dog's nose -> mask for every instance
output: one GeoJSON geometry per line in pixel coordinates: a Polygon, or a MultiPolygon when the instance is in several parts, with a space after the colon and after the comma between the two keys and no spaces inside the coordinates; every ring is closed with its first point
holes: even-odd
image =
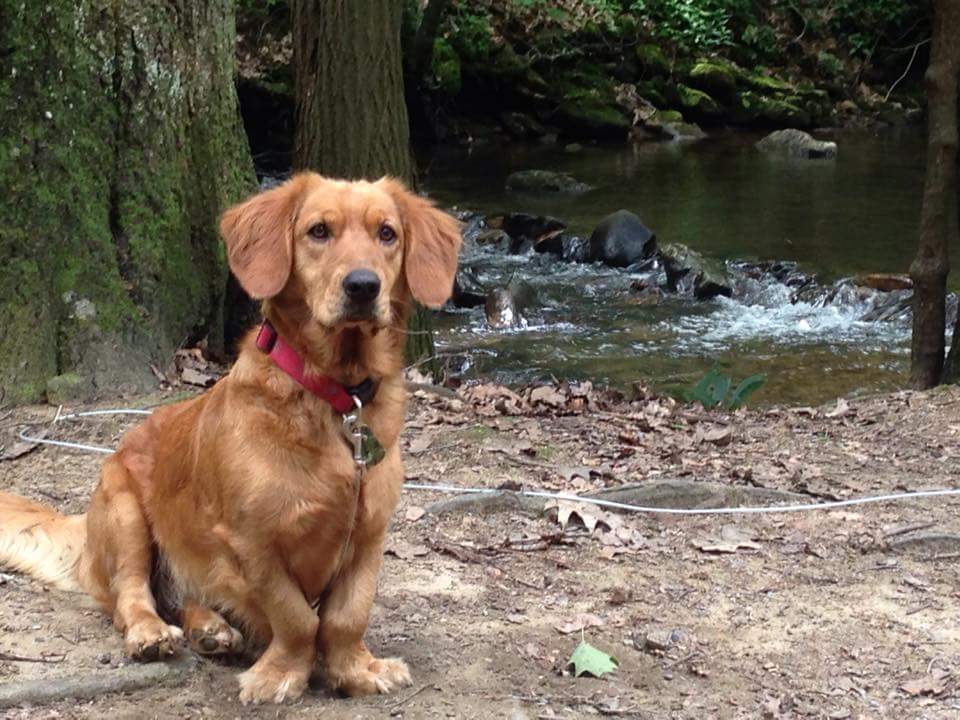
{"type": "Polygon", "coordinates": [[[348,299],[354,302],[361,303],[368,303],[375,299],[379,293],[380,289],[380,281],[377,275],[373,271],[362,269],[351,271],[343,280],[343,289],[348,299]]]}

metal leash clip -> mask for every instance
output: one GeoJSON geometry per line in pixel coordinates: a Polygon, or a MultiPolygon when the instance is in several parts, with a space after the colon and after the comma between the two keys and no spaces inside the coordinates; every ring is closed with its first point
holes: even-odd
{"type": "Polygon", "coordinates": [[[385,455],[385,450],[367,425],[362,420],[362,402],[354,395],[356,410],[344,416],[343,423],[344,434],[352,448],[354,461],[358,466],[365,467],[373,466],[380,462],[385,455]]]}

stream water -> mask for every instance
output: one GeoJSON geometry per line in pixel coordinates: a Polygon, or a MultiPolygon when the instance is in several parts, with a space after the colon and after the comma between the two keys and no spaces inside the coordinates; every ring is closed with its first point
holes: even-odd
{"type": "MultiPolygon", "coordinates": [[[[915,249],[924,171],[924,143],[921,133],[892,133],[838,137],[839,157],[834,161],[788,161],[767,157],[754,149],[755,136],[734,134],[692,144],[644,144],[633,146],[588,146],[574,153],[557,146],[524,145],[437,150],[420,160],[423,186],[439,203],[489,213],[524,211],[556,216],[586,236],[603,216],[622,207],[638,214],[663,242],[680,242],[714,258],[793,260],[825,284],[861,272],[906,272],[915,249]],[[530,168],[563,170],[596,188],[580,196],[520,195],[503,190],[509,172],[530,168]]],[[[723,298],[707,302],[668,296],[658,305],[639,305],[629,291],[631,274],[597,265],[570,264],[546,255],[511,256],[495,249],[468,246],[464,260],[490,288],[521,277],[537,288],[538,302],[523,329],[491,330],[485,324],[482,308],[446,313],[440,318],[440,350],[464,371],[515,383],[554,376],[588,379],[621,387],[638,380],[671,391],[689,386],[716,364],[736,381],[757,372],[767,373],[768,383],[753,399],[754,404],[823,402],[838,396],[893,389],[905,385],[909,353],[909,318],[870,323],[861,319],[869,306],[849,293],[830,301],[790,303],[790,289],[772,280],[759,282],[737,301],[723,298]]]]}

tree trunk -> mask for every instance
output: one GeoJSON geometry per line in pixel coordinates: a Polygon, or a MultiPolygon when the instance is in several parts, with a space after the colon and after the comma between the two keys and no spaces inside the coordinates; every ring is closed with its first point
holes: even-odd
{"type": "Polygon", "coordinates": [[[296,126],[294,164],[297,169],[312,169],[327,175],[351,179],[364,178],[374,179],[388,173],[410,183],[414,176],[409,148],[409,127],[404,99],[400,38],[402,0],[293,0],[293,22],[296,101],[296,126]]]}
{"type": "MultiPolygon", "coordinates": [[[[403,0],[293,0],[294,63],[296,72],[296,128],[294,164],[297,169],[312,169],[326,175],[351,179],[375,179],[385,175],[395,176],[412,185],[414,180],[404,93],[400,34],[403,0]]],[[[429,311],[416,307],[406,348],[409,362],[433,356],[432,318],[429,311]]]]}
{"type": "Polygon", "coordinates": [[[218,211],[250,190],[255,182],[233,85],[235,30],[232,0],[47,0],[41,4],[0,0],[0,173],[5,185],[0,204],[0,377],[7,399],[20,402],[40,400],[53,376],[64,376],[50,387],[72,387],[70,399],[138,390],[153,385],[150,363],[162,366],[179,343],[208,334],[215,346],[222,336],[223,294],[226,271],[216,229],[218,211]]]}
{"type": "Polygon", "coordinates": [[[946,279],[949,271],[948,251],[957,225],[949,216],[955,209],[957,166],[957,114],[958,70],[960,66],[960,3],[955,0],[936,0],[934,4],[934,24],[930,64],[925,77],[928,99],[928,137],[927,166],[920,226],[918,251],[909,271],[914,283],[913,328],[911,356],[911,384],[917,388],[928,388],[940,383],[944,364],[946,279]]]}
{"type": "Polygon", "coordinates": [[[423,17],[414,39],[412,54],[412,74],[419,83],[423,77],[431,71],[432,60],[435,41],[449,0],[430,0],[423,12],[423,17]]]}

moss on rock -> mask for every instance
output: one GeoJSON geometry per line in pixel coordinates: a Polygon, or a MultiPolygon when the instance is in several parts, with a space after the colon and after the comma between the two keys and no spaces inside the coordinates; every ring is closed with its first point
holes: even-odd
{"type": "Polygon", "coordinates": [[[676,87],[677,101],[682,110],[696,119],[714,120],[719,118],[723,112],[721,106],[706,92],[678,83],[676,87]]]}
{"type": "Polygon", "coordinates": [[[732,99],[736,90],[737,69],[731,64],[715,60],[699,60],[690,70],[688,76],[689,85],[724,101],[732,99]]]}

